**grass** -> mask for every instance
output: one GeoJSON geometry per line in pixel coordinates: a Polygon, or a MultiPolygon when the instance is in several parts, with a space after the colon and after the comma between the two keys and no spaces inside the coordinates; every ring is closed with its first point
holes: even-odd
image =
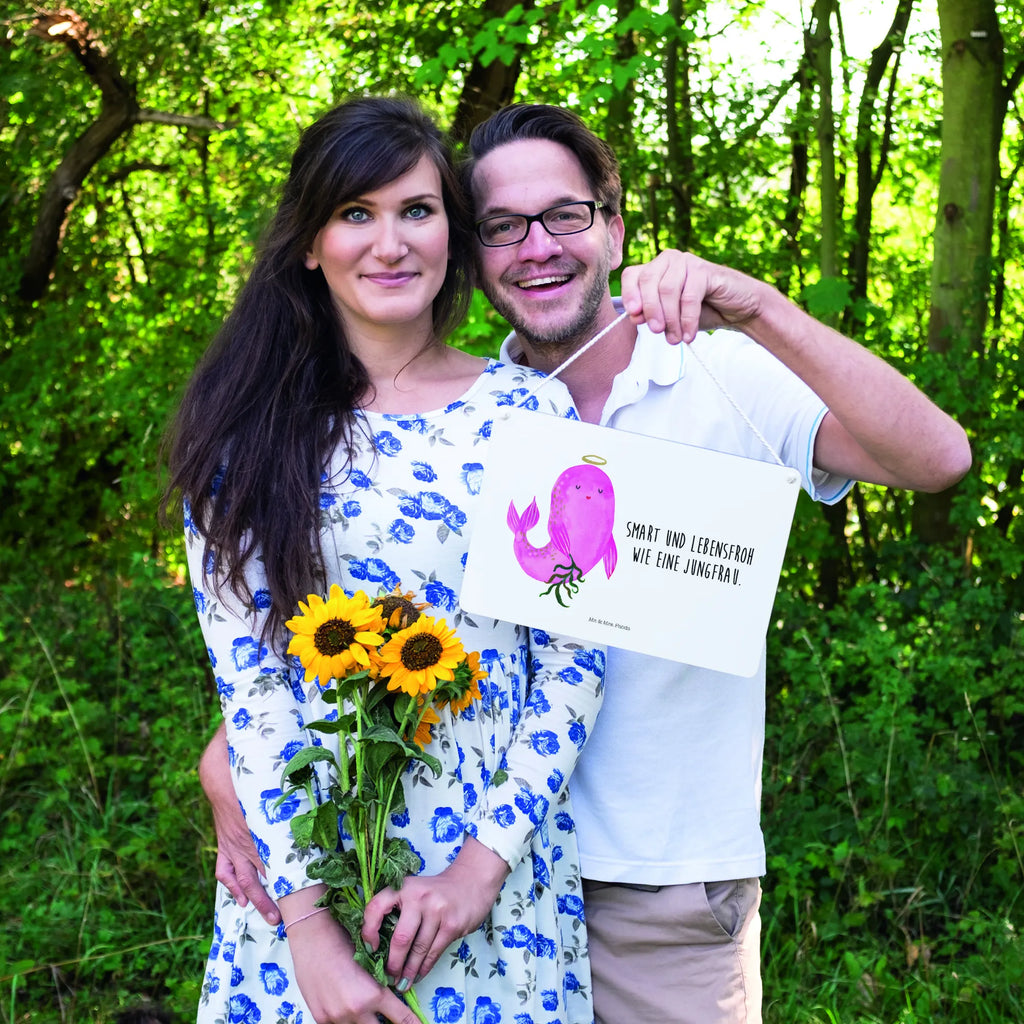
{"type": "Polygon", "coordinates": [[[132,1007],[164,1003],[187,1019],[194,1014],[209,936],[213,890],[210,826],[194,768],[214,711],[207,671],[189,647],[192,639],[182,626],[191,610],[183,587],[169,589],[159,573],[149,573],[105,600],[90,586],[46,594],[4,594],[0,640],[20,629],[21,644],[7,646],[0,686],[0,855],[0,1022],[43,1024],[112,1021],[132,1007]]]}
{"type": "MultiPolygon", "coordinates": [[[[761,913],[766,1024],[987,1024],[1024,1021],[1024,950],[1021,945],[1024,824],[1024,699],[1017,676],[1020,638],[997,650],[979,651],[975,629],[952,616],[985,617],[966,600],[950,603],[949,622],[930,610],[926,630],[904,606],[889,606],[885,590],[853,591],[842,609],[809,623],[796,598],[778,605],[788,629],[772,639],[764,798],[769,867],[761,913]]],[[[173,583],[164,567],[139,557],[119,579],[50,586],[12,582],[0,587],[0,1024],[150,1024],[194,1019],[211,928],[214,887],[212,829],[194,768],[216,716],[216,701],[187,587],[173,583]],[[149,1006],[163,1006],[170,1018],[145,1017],[149,1006]]]]}

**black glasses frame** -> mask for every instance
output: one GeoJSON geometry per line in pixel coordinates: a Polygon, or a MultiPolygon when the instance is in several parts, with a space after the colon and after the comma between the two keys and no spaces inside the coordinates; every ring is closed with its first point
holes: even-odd
{"type": "Polygon", "coordinates": [[[607,204],[601,201],[587,200],[576,200],[553,206],[533,215],[517,214],[508,214],[484,218],[475,222],[474,228],[480,243],[487,247],[502,247],[521,243],[528,237],[531,225],[535,222],[539,222],[546,232],[554,237],[581,233],[593,226],[596,210],[605,208],[607,204]],[[590,213],[590,222],[584,227],[566,231],[555,231],[543,220],[548,214],[569,206],[586,206],[590,213]],[[518,237],[507,241],[489,242],[484,239],[482,229],[484,225],[491,221],[503,221],[511,218],[522,218],[525,223],[523,233],[518,237]]]}

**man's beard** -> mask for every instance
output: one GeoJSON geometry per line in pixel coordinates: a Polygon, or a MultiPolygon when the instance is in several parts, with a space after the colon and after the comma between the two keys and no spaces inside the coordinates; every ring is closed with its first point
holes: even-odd
{"type": "MultiPolygon", "coordinates": [[[[508,297],[508,292],[497,289],[482,280],[480,287],[497,312],[508,322],[520,339],[538,351],[564,351],[567,356],[579,348],[599,330],[599,314],[608,290],[608,270],[600,265],[580,300],[576,311],[561,323],[554,323],[535,329],[531,328],[513,299],[508,297]]],[[[516,284],[510,284],[509,291],[515,288],[516,284]]]]}

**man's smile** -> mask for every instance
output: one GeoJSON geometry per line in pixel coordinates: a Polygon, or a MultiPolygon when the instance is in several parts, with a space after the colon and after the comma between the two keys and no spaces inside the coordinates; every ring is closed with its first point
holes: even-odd
{"type": "Polygon", "coordinates": [[[563,275],[539,277],[516,282],[516,287],[523,289],[529,289],[554,285],[555,286],[563,284],[571,280],[574,275],[568,274],[563,275]]]}

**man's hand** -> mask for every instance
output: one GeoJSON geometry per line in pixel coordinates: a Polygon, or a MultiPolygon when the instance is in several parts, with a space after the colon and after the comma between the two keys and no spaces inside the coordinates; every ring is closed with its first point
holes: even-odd
{"type": "Polygon", "coordinates": [[[411,983],[426,975],[453,941],[474,931],[488,915],[509,872],[509,866],[503,859],[472,837],[467,836],[459,853],[449,867],[437,876],[413,876],[405,879],[400,890],[386,889],[374,895],[365,910],[362,937],[375,950],[379,944],[379,930],[385,916],[393,909],[399,909],[400,915],[392,936],[386,968],[389,976],[397,979],[399,991],[405,991],[411,983]]]}
{"type": "Polygon", "coordinates": [[[624,268],[621,277],[622,299],[625,308],[634,323],[646,323],[654,333],[664,332],[668,341],[673,344],[692,342],[698,330],[706,330],[724,326],[741,328],[760,315],[761,308],[760,295],[768,286],[733,269],[708,262],[690,253],[667,249],[649,263],[624,268]]]}
{"type": "Polygon", "coordinates": [[[276,905],[260,883],[260,876],[265,874],[231,781],[225,726],[221,724],[200,759],[199,768],[200,782],[212,808],[217,842],[215,877],[229,890],[240,906],[245,907],[251,900],[256,909],[269,925],[280,924],[281,916],[276,905]]]}
{"type": "Polygon", "coordinates": [[[622,270],[622,302],[634,323],[646,322],[652,330],[663,329],[669,343],[692,342],[698,330],[726,327],[737,328],[776,357],[811,388],[829,408],[815,437],[814,466],[839,476],[886,485],[935,492],[955,484],[971,468],[970,448],[964,430],[897,371],[856,342],[813,318],[770,285],[737,271],[676,250],[666,250],[648,264],[622,270]]]}

